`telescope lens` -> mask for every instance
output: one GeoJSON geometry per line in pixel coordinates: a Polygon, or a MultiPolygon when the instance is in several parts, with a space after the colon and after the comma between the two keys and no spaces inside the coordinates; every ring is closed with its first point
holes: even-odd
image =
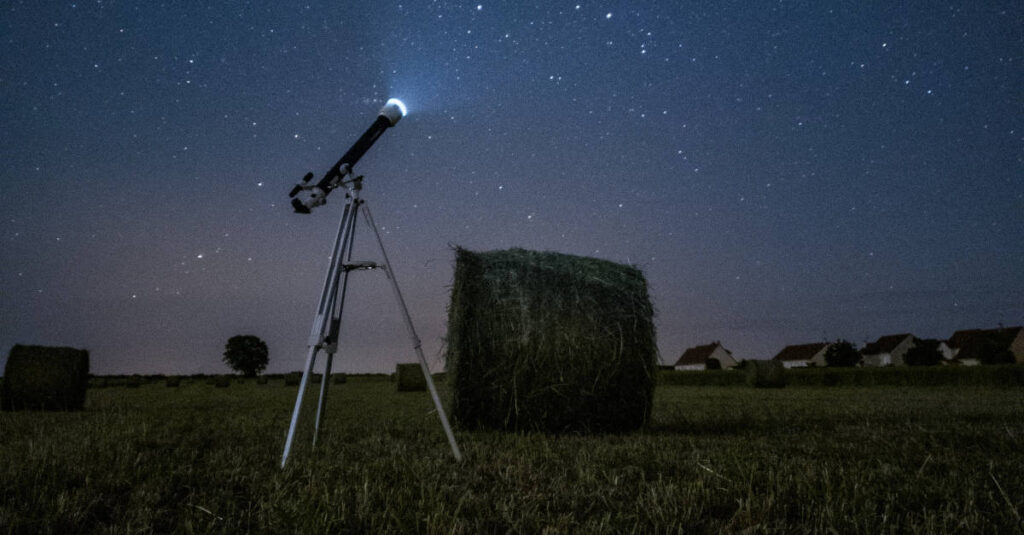
{"type": "Polygon", "coordinates": [[[385,106],[389,106],[392,105],[397,106],[401,113],[402,117],[407,116],[407,109],[405,104],[399,99],[392,98],[387,101],[385,106]]]}

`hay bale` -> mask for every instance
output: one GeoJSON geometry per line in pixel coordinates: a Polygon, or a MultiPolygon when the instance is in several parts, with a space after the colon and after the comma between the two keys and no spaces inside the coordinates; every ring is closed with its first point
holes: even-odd
{"type": "Polygon", "coordinates": [[[175,388],[179,387],[181,384],[181,377],[172,376],[166,378],[165,383],[166,387],[175,388]]]}
{"type": "Polygon", "coordinates": [[[334,384],[343,384],[347,383],[347,375],[343,373],[338,373],[340,374],[333,374],[333,380],[334,384]]]}
{"type": "Polygon", "coordinates": [[[421,364],[415,363],[403,363],[396,365],[397,390],[400,392],[425,391],[427,388],[426,380],[422,372],[421,364]]]}
{"type": "Polygon", "coordinates": [[[126,378],[124,383],[127,388],[139,388],[142,383],[142,379],[138,376],[134,375],[126,378]]]}
{"type": "Polygon", "coordinates": [[[783,362],[776,360],[750,360],[745,367],[746,375],[746,381],[749,386],[760,388],[781,388],[787,385],[786,371],[783,362]]]}
{"type": "Polygon", "coordinates": [[[256,382],[257,385],[264,385],[268,384],[268,377],[267,377],[263,375],[257,377],[256,382]]]}
{"type": "Polygon", "coordinates": [[[458,248],[449,314],[447,360],[453,419],[465,428],[557,431],[627,431],[643,427],[650,417],[658,361],[652,312],[644,274],[634,267],[591,258],[517,249],[479,253],[458,248]]]}
{"type": "Polygon", "coordinates": [[[83,409],[89,382],[89,356],[88,351],[65,347],[55,347],[15,345],[10,351],[5,368],[3,385],[0,391],[0,406],[5,410],[46,410],[75,411],[83,409]]]}
{"type": "Polygon", "coordinates": [[[285,377],[285,386],[296,386],[300,385],[303,373],[301,372],[290,372],[285,377]]]}
{"type": "Polygon", "coordinates": [[[218,376],[213,380],[213,385],[217,388],[226,388],[230,386],[231,382],[231,377],[227,376],[218,376]]]}

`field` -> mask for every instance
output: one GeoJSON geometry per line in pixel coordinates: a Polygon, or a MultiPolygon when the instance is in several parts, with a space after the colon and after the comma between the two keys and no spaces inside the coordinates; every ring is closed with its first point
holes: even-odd
{"type": "Polygon", "coordinates": [[[288,468],[280,470],[279,461],[296,389],[277,379],[265,385],[235,382],[227,389],[188,379],[175,389],[160,383],[89,390],[85,413],[0,413],[0,533],[152,532],[211,533],[629,533],[775,532],[906,533],[1022,532],[1024,508],[1024,389],[1019,386],[802,386],[765,390],[733,386],[658,386],[652,426],[641,433],[596,436],[457,432],[466,460],[454,463],[426,392],[398,393],[391,382],[355,377],[332,387],[326,428],[315,452],[310,450],[309,415],[288,468]]]}

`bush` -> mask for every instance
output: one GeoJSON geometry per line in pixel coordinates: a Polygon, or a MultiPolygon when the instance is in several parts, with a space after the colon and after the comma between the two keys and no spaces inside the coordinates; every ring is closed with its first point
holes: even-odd
{"type": "Polygon", "coordinates": [[[89,382],[89,356],[88,351],[65,347],[52,347],[15,345],[10,351],[4,372],[4,379],[0,393],[0,406],[5,410],[51,410],[74,411],[83,409],[89,382]]]}
{"type": "Polygon", "coordinates": [[[758,388],[783,388],[787,383],[786,370],[783,363],[777,360],[750,360],[745,368],[746,378],[746,383],[750,386],[758,388]]]}
{"type": "Polygon", "coordinates": [[[740,386],[744,384],[745,374],[736,367],[728,370],[708,371],[688,371],[668,370],[658,371],[658,384],[668,386],[686,386],[690,387],[701,386],[740,386]]]}
{"type": "Polygon", "coordinates": [[[559,431],[623,431],[641,428],[650,419],[657,359],[652,309],[643,272],[633,267],[591,258],[516,249],[479,253],[458,248],[449,312],[447,361],[452,395],[452,418],[465,428],[559,431]]]}
{"type": "Polygon", "coordinates": [[[427,388],[426,380],[422,372],[421,365],[416,363],[405,363],[396,365],[397,390],[400,392],[419,391],[425,391],[427,388]]]}
{"type": "Polygon", "coordinates": [[[907,351],[904,357],[904,363],[910,366],[931,366],[938,365],[943,359],[942,355],[939,350],[939,340],[925,340],[915,339],[915,345],[907,351]]]}
{"type": "Polygon", "coordinates": [[[125,382],[125,386],[129,388],[139,388],[142,383],[142,378],[136,375],[126,377],[125,382]]]}
{"type": "Polygon", "coordinates": [[[862,357],[853,344],[846,340],[840,339],[829,345],[826,351],[825,360],[829,367],[853,367],[858,365],[861,361],[862,357]]]}
{"type": "MultiPolygon", "coordinates": [[[[970,387],[1024,387],[1024,364],[990,366],[898,366],[878,368],[870,367],[838,368],[818,368],[812,367],[785,369],[786,387],[890,387],[894,386],[935,387],[953,386],[970,387]]],[[[669,386],[737,386],[745,384],[746,374],[733,369],[725,371],[660,371],[658,384],[669,386]]]]}
{"type": "Polygon", "coordinates": [[[268,378],[262,375],[258,377],[257,376],[256,383],[259,385],[264,385],[268,384],[268,378]]]}
{"type": "Polygon", "coordinates": [[[839,374],[831,371],[821,374],[822,384],[828,387],[838,386],[841,382],[841,378],[839,374]]]}

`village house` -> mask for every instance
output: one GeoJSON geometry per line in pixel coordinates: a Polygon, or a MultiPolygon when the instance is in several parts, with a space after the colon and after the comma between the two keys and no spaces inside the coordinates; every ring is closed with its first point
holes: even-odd
{"type": "Polygon", "coordinates": [[[718,341],[710,344],[692,347],[686,350],[674,365],[674,370],[686,370],[691,371],[713,369],[727,369],[735,367],[738,363],[729,351],[722,346],[718,341]]]}
{"type": "Polygon", "coordinates": [[[863,366],[879,367],[892,365],[901,366],[905,364],[904,357],[907,352],[915,346],[915,337],[910,334],[899,334],[880,337],[877,341],[867,344],[861,351],[863,366]]]}
{"type": "Polygon", "coordinates": [[[947,342],[953,353],[953,358],[958,362],[964,365],[974,365],[981,364],[988,357],[987,353],[998,352],[1009,352],[1016,363],[1024,363],[1024,327],[1018,326],[1009,328],[1002,327],[995,329],[977,329],[956,331],[947,342]]]}
{"type": "Polygon", "coordinates": [[[938,343],[937,349],[942,356],[943,359],[942,364],[948,364],[953,360],[955,356],[955,352],[948,342],[943,340],[939,340],[938,343]]]}
{"type": "Polygon", "coordinates": [[[790,368],[814,366],[822,367],[826,366],[825,355],[831,344],[824,342],[816,343],[785,346],[773,359],[781,361],[785,368],[790,368]]]}

